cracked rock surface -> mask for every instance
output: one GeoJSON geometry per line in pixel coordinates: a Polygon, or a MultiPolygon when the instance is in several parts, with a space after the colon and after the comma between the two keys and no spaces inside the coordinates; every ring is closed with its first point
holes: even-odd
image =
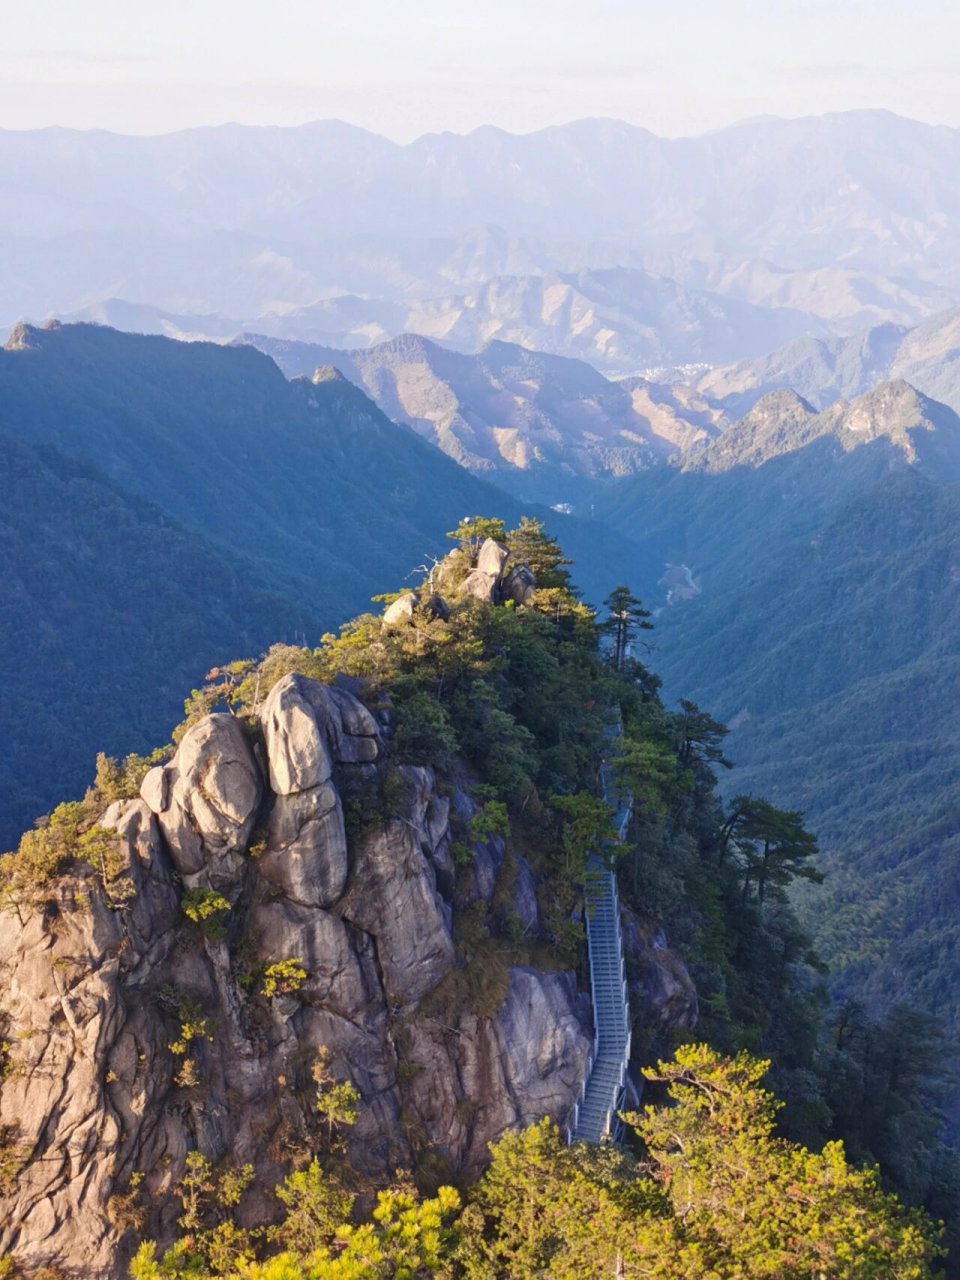
{"type": "MultiPolygon", "coordinates": [[[[138,1235],[170,1242],[181,1205],[172,1194],[188,1151],[257,1168],[250,1213],[269,1213],[272,1187],[289,1171],[290,1156],[320,1144],[310,1067],[318,1048],[328,1049],[334,1074],[360,1090],[359,1118],[348,1134],[353,1167],[375,1179],[432,1154],[467,1178],[481,1169],[490,1143],[508,1129],[550,1115],[565,1124],[580,1090],[591,1040],[590,1005],[569,974],[512,967],[500,1007],[489,1018],[442,1005],[436,994],[458,963],[452,930],[458,904],[489,901],[504,849],[495,841],[475,848],[472,865],[454,867],[450,822],[474,810],[462,779],[438,779],[430,769],[390,766],[376,720],[351,692],[291,674],[269,692],[256,733],[230,715],[210,715],[188,731],[171,762],[148,773],[139,798],[113,804],[100,820],[116,834],[135,896],[115,909],[92,876],[64,876],[28,906],[0,914],[0,1040],[12,1045],[0,1093],[0,1135],[20,1164],[15,1177],[0,1183],[0,1257],[10,1254],[26,1275],[51,1266],[67,1277],[120,1277],[138,1235]],[[342,777],[374,784],[390,770],[392,805],[347,832],[342,777]],[[186,919],[180,904],[185,887],[215,892],[232,905],[218,929],[186,919]],[[297,988],[262,994],[266,968],[294,959],[306,975],[297,988]],[[142,1174],[146,1220],[138,1233],[128,1231],[122,1202],[134,1174],[142,1174]]],[[[540,926],[528,867],[517,876],[518,912],[530,932],[540,926]]]]}

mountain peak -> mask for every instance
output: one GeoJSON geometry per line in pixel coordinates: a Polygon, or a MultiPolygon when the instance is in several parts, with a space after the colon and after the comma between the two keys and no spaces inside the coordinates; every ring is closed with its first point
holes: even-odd
{"type": "Polygon", "coordinates": [[[878,384],[847,405],[840,401],[837,408],[842,414],[844,426],[850,431],[869,432],[872,436],[897,434],[917,426],[930,427],[945,407],[930,399],[904,379],[893,379],[878,384]]]}
{"type": "Polygon", "coordinates": [[[816,421],[816,410],[802,397],[790,388],[779,388],[761,397],[750,411],[689,464],[689,470],[724,471],[739,465],[758,467],[773,457],[792,451],[808,441],[810,423],[816,421]]]}
{"type": "Polygon", "coordinates": [[[762,396],[741,421],[762,422],[776,415],[805,416],[817,413],[813,405],[792,388],[786,387],[773,390],[762,396]]]}

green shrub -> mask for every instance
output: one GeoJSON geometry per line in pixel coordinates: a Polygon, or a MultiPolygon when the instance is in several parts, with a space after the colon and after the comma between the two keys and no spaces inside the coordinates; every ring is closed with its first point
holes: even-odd
{"type": "Polygon", "coordinates": [[[187,918],[199,925],[202,931],[211,938],[222,938],[226,931],[221,917],[231,909],[229,901],[222,895],[215,891],[203,888],[189,888],[183,894],[181,900],[181,908],[187,918]]]}

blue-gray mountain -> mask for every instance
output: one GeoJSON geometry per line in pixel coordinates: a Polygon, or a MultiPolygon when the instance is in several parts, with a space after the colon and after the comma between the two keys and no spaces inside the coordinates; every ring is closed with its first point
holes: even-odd
{"type": "Polygon", "coordinates": [[[405,147],[332,121],[288,129],[227,126],[148,138],[60,130],[0,134],[0,320],[68,313],[115,298],[185,317],[184,327],[209,334],[223,315],[247,328],[345,345],[366,345],[409,329],[474,345],[495,336],[570,355],[592,355],[622,373],[650,363],[743,358],[784,341],[802,326],[850,331],[876,322],[912,323],[960,299],[960,179],[960,131],[917,124],[882,112],[855,112],[794,121],[758,120],[696,138],[666,140],[616,121],[588,120],[517,137],[495,129],[423,137],[405,147]],[[632,312],[629,298],[639,292],[645,305],[632,312]],[[739,349],[721,356],[719,342],[739,349]]]}
{"type": "MultiPolygon", "coordinates": [[[[687,566],[696,591],[658,615],[656,663],[671,691],[684,691],[733,726],[726,751],[738,765],[727,785],[731,791],[768,795],[781,807],[802,809],[820,837],[826,882],[809,917],[819,948],[837,972],[840,986],[882,1006],[910,1000],[960,1026],[959,850],[960,762],[954,729],[960,674],[960,419],[952,409],[930,400],[903,382],[882,383],[853,402],[837,402],[819,414],[791,390],[768,393],[745,418],[679,471],[649,473],[622,483],[610,519],[667,561],[687,566]]],[[[663,594],[663,587],[649,581],[648,592],[663,594]]]]}
{"type": "Polygon", "coordinates": [[[935,315],[912,328],[887,323],[844,337],[823,338],[807,335],[758,360],[746,360],[725,368],[713,369],[696,380],[696,390],[730,414],[743,413],[770,389],[790,387],[818,407],[825,408],[837,399],[858,396],[883,380],[904,379],[929,396],[960,410],[960,310],[953,309],[935,315]]]}

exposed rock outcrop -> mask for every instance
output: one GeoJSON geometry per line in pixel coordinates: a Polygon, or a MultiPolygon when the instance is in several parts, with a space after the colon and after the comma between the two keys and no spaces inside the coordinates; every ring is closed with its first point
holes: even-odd
{"type": "Polygon", "coordinates": [[[240,721],[227,714],[208,716],[186,733],[172,762],[149,771],[140,791],[149,808],[155,813],[175,867],[186,883],[226,891],[238,887],[243,850],[249,840],[262,794],[260,774],[240,721]]]}
{"type": "Polygon", "coordinates": [[[386,627],[399,627],[411,622],[417,609],[422,607],[429,616],[445,618],[449,615],[449,607],[440,592],[446,591],[452,595],[470,596],[482,602],[495,604],[510,600],[525,607],[531,604],[536,587],[536,578],[526,565],[517,565],[506,572],[510,554],[507,548],[492,538],[486,538],[476,553],[475,563],[463,574],[463,552],[453,551],[436,566],[429,585],[422,588],[422,595],[412,591],[405,593],[392,602],[384,612],[382,620],[386,627]]]}
{"type": "Polygon", "coordinates": [[[665,932],[657,922],[641,918],[625,908],[622,917],[624,949],[628,977],[630,1006],[635,1025],[642,1028],[648,1035],[696,1027],[698,1015],[698,998],[694,984],[682,959],[669,945],[665,932]]]}
{"type": "MultiPolygon", "coordinates": [[[[0,1038],[13,1046],[0,1097],[0,1136],[21,1166],[15,1179],[0,1187],[0,1257],[9,1252],[28,1275],[46,1266],[85,1280],[123,1275],[123,1214],[117,1211],[135,1173],[143,1175],[144,1235],[169,1240],[180,1206],[172,1192],[189,1150],[258,1168],[250,1202],[269,1213],[271,1187],[285,1174],[291,1153],[311,1151],[320,1141],[310,1066],[320,1046],[329,1051],[335,1076],[352,1080],[363,1098],[348,1140],[352,1166],[376,1178],[430,1154],[466,1176],[479,1170],[491,1142],[507,1128],[550,1114],[564,1124],[582,1083],[592,1033],[588,1001],[570,975],[510,968],[500,1006],[491,1017],[439,1000],[459,965],[453,939],[454,901],[490,901],[505,854],[499,836],[476,848],[468,866],[454,866],[451,824],[468,822],[475,807],[458,777],[438,781],[431,769],[390,765],[376,720],[350,690],[290,674],[273,687],[263,707],[259,734],[228,714],[206,717],[187,732],[171,762],[147,774],[140,798],[111,805],[101,821],[114,831],[135,896],[112,908],[95,875],[65,876],[39,894],[35,905],[0,915],[0,1038]],[[207,924],[186,919],[180,904],[184,886],[221,894],[233,908],[207,924]],[[267,970],[293,960],[303,973],[264,995],[267,970]],[[355,796],[376,793],[389,780],[391,803],[370,812],[355,796]]],[[[516,915],[533,935],[539,919],[532,874],[525,863],[516,874],[516,915]]]]}
{"type": "Polygon", "coordinates": [[[476,567],[477,571],[499,580],[510,554],[506,547],[491,538],[487,538],[480,547],[477,557],[476,567]]]}
{"type": "Polygon", "coordinates": [[[489,537],[482,544],[478,553],[476,566],[472,568],[460,585],[460,594],[470,595],[481,601],[495,603],[500,600],[501,576],[509,554],[506,548],[489,537]]]}
{"type": "Polygon", "coordinates": [[[531,605],[536,589],[536,578],[530,569],[525,565],[518,565],[509,572],[503,584],[504,599],[511,599],[518,605],[527,607],[531,605]]]}
{"type": "Polygon", "coordinates": [[[418,597],[416,593],[411,591],[401,595],[388,606],[384,612],[383,617],[384,624],[388,626],[399,625],[411,620],[418,604],[418,597]]]}

